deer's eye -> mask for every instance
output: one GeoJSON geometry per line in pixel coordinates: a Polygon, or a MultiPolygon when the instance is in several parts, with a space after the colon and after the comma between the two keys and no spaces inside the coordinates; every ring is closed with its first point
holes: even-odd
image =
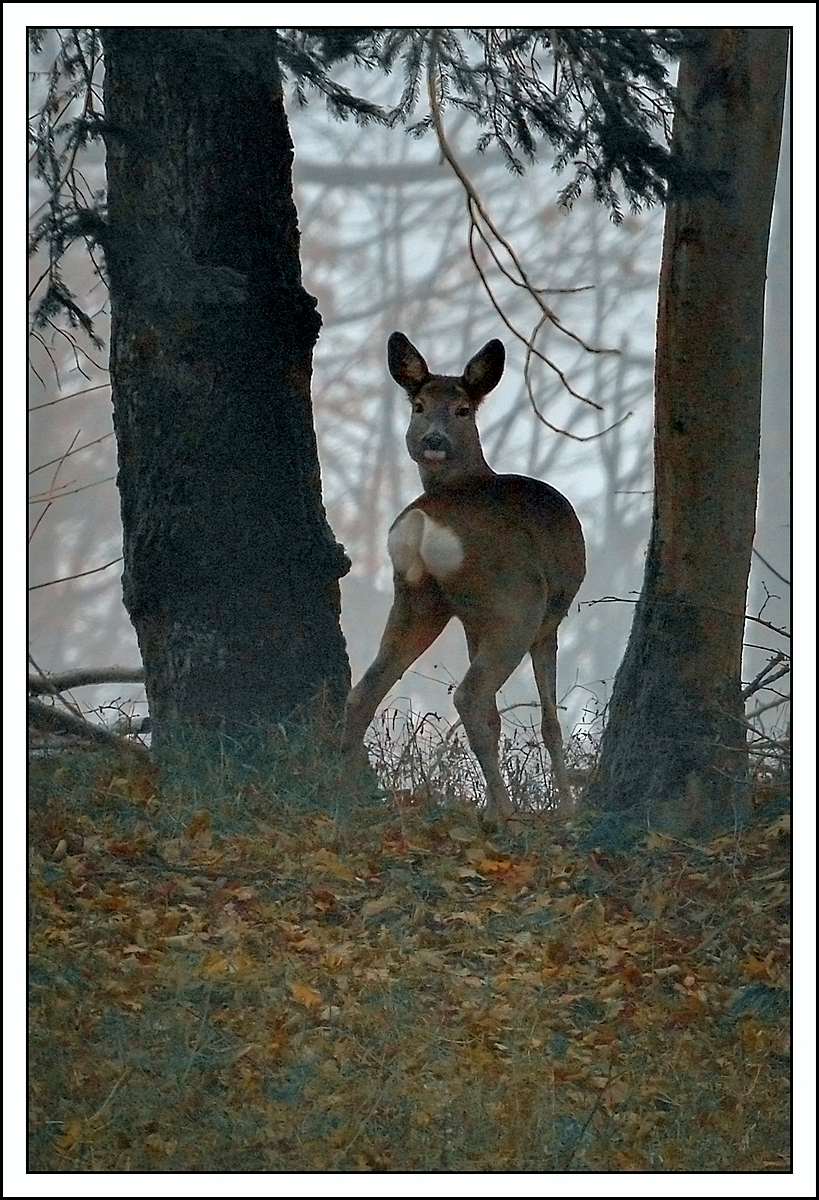
{"type": "Polygon", "coordinates": [[[412,407],[414,413],[419,414],[424,411],[424,407],[423,402],[419,401],[414,401],[412,407]]]}
{"type": "Polygon", "coordinates": [[[461,405],[456,408],[456,417],[469,417],[472,411],[470,406],[466,405],[461,405]]]}

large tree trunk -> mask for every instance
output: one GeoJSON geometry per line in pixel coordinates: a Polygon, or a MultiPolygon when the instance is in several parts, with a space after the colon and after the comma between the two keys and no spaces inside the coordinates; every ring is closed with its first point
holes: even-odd
{"type": "Polygon", "coordinates": [[[313,349],[321,322],[312,299],[301,286],[297,217],[292,197],[292,149],[275,55],[275,37],[269,30],[113,28],[103,31],[106,59],[105,104],[108,186],[108,227],[105,244],[112,308],[111,372],[124,538],[124,597],[142,652],[156,744],[179,722],[237,732],[259,722],[270,723],[313,711],[318,700],[339,712],[349,687],[349,669],[340,624],[339,578],[350,566],[327,524],[322,502],[310,393],[313,349]]]}
{"type": "Polygon", "coordinates": [[[695,30],[681,63],[671,151],[682,175],[667,209],[659,297],[655,391],[655,482],[653,519],[644,583],[626,653],[616,679],[591,802],[663,828],[695,833],[718,827],[743,810],[747,800],[747,757],[741,693],[741,669],[745,603],[754,534],[758,476],[763,322],[767,250],[781,130],[788,40],[787,29],[720,28],[695,30]]]}

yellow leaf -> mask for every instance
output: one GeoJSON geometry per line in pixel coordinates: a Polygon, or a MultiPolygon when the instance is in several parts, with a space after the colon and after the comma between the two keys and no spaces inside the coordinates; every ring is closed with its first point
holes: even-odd
{"type": "Polygon", "coordinates": [[[770,964],[767,962],[758,958],[752,954],[748,954],[744,960],[742,965],[744,973],[752,979],[767,979],[770,974],[770,964]]]}
{"type": "Polygon", "coordinates": [[[81,1138],[83,1130],[83,1122],[75,1118],[63,1125],[63,1131],[55,1140],[55,1145],[60,1152],[69,1152],[81,1138]]]}
{"type": "Polygon", "coordinates": [[[309,1010],[313,1010],[321,1007],[324,1003],[323,999],[319,992],[307,985],[297,982],[292,982],[288,984],[288,990],[295,1001],[309,1010]]]}
{"type": "Polygon", "coordinates": [[[480,873],[485,875],[509,871],[512,866],[512,861],[508,859],[496,860],[483,858],[477,865],[477,869],[480,873]]]}

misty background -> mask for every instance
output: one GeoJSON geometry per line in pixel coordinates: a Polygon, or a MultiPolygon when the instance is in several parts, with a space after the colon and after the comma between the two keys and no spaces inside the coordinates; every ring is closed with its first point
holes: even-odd
{"type": "MultiPolygon", "coordinates": [[[[475,154],[476,129],[465,117],[449,116],[448,137],[498,229],[513,247],[534,287],[555,290],[545,297],[568,329],[601,353],[592,353],[548,324],[538,333],[537,347],[594,406],[573,397],[544,362],[531,363],[532,397],[550,429],[535,415],[524,377],[526,345],[541,315],[531,296],[508,280],[478,241],[474,252],[494,297],[494,306],[470,256],[466,197],[431,134],[418,140],[404,131],[335,121],[318,99],[305,108],[289,103],[304,285],[318,300],[323,326],[314,356],[313,399],[325,504],[331,526],[353,563],[342,582],[342,620],[355,682],[374,657],[392,597],[386,533],[397,513],[422,490],[403,442],[410,406],[386,369],[386,340],[394,329],[406,333],[436,373],[457,374],[485,341],[498,336],[507,347],[507,371],[478,417],[486,457],[495,470],[543,478],[570,498],[587,537],[588,573],[575,606],[561,627],[557,688],[564,731],[597,729],[626,643],[642,575],[651,517],[653,349],[663,213],[658,209],[627,217],[618,228],[592,200],[580,199],[568,213],[555,204],[562,179],[552,171],[547,153],[519,179],[494,154],[475,154]]],[[[30,344],[30,652],[35,666],[50,675],[74,668],[139,667],[137,641],[121,599],[121,532],[107,364],[108,295],[82,243],[67,254],[63,275],[95,323],[102,350],[77,331],[54,327],[30,344]]],[[[774,627],[790,625],[790,113],[786,110],[769,256],[758,523],[747,612],[774,627]]],[[[384,706],[456,719],[450,696],[468,663],[462,631],[455,622],[393,689],[384,706]]],[[[105,723],[146,712],[144,692],[137,684],[77,689],[73,699],[105,723]]],[[[536,724],[535,689],[528,657],[498,696],[508,722],[536,724]]],[[[743,679],[752,680],[783,640],[765,625],[750,622],[743,679]]],[[[90,192],[105,190],[104,147],[91,144],[82,168],[90,192]]],[[[39,108],[51,59],[48,50],[32,59],[29,117],[39,108]]],[[[770,731],[784,731],[790,711],[779,705],[762,716],[770,731]]],[[[375,81],[350,74],[344,82],[380,99],[375,81]]],[[[44,186],[31,175],[30,210],[34,215],[45,200],[44,186]]],[[[34,303],[44,262],[35,256],[29,267],[34,303]]],[[[751,698],[751,712],[772,695],[751,698]]]]}

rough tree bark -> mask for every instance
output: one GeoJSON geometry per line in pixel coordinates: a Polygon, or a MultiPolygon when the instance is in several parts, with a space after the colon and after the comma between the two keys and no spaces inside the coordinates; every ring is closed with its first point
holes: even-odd
{"type": "Polygon", "coordinates": [[[231,732],[313,711],[318,700],[339,713],[349,686],[349,667],[339,623],[339,579],[350,566],[325,520],[311,407],[312,352],[321,322],[312,299],[301,286],[297,217],[292,197],[292,145],[285,114],[273,32],[265,29],[110,28],[103,31],[106,60],[105,105],[108,187],[107,231],[104,242],[111,296],[112,326],[110,360],[124,538],[123,594],[143,655],[154,739],[159,748],[177,721],[231,732]]]}
{"type": "Polygon", "coordinates": [[[725,824],[745,809],[748,791],[741,672],[745,604],[754,533],[758,477],[763,323],[767,251],[782,122],[788,39],[786,28],[714,28],[695,31],[681,62],[671,151],[689,183],[667,206],[660,282],[655,381],[655,481],[653,519],[643,587],[626,653],[616,678],[591,802],[658,827],[696,834],[725,824]],[[691,188],[690,178],[700,176],[701,187],[691,188]]]}

